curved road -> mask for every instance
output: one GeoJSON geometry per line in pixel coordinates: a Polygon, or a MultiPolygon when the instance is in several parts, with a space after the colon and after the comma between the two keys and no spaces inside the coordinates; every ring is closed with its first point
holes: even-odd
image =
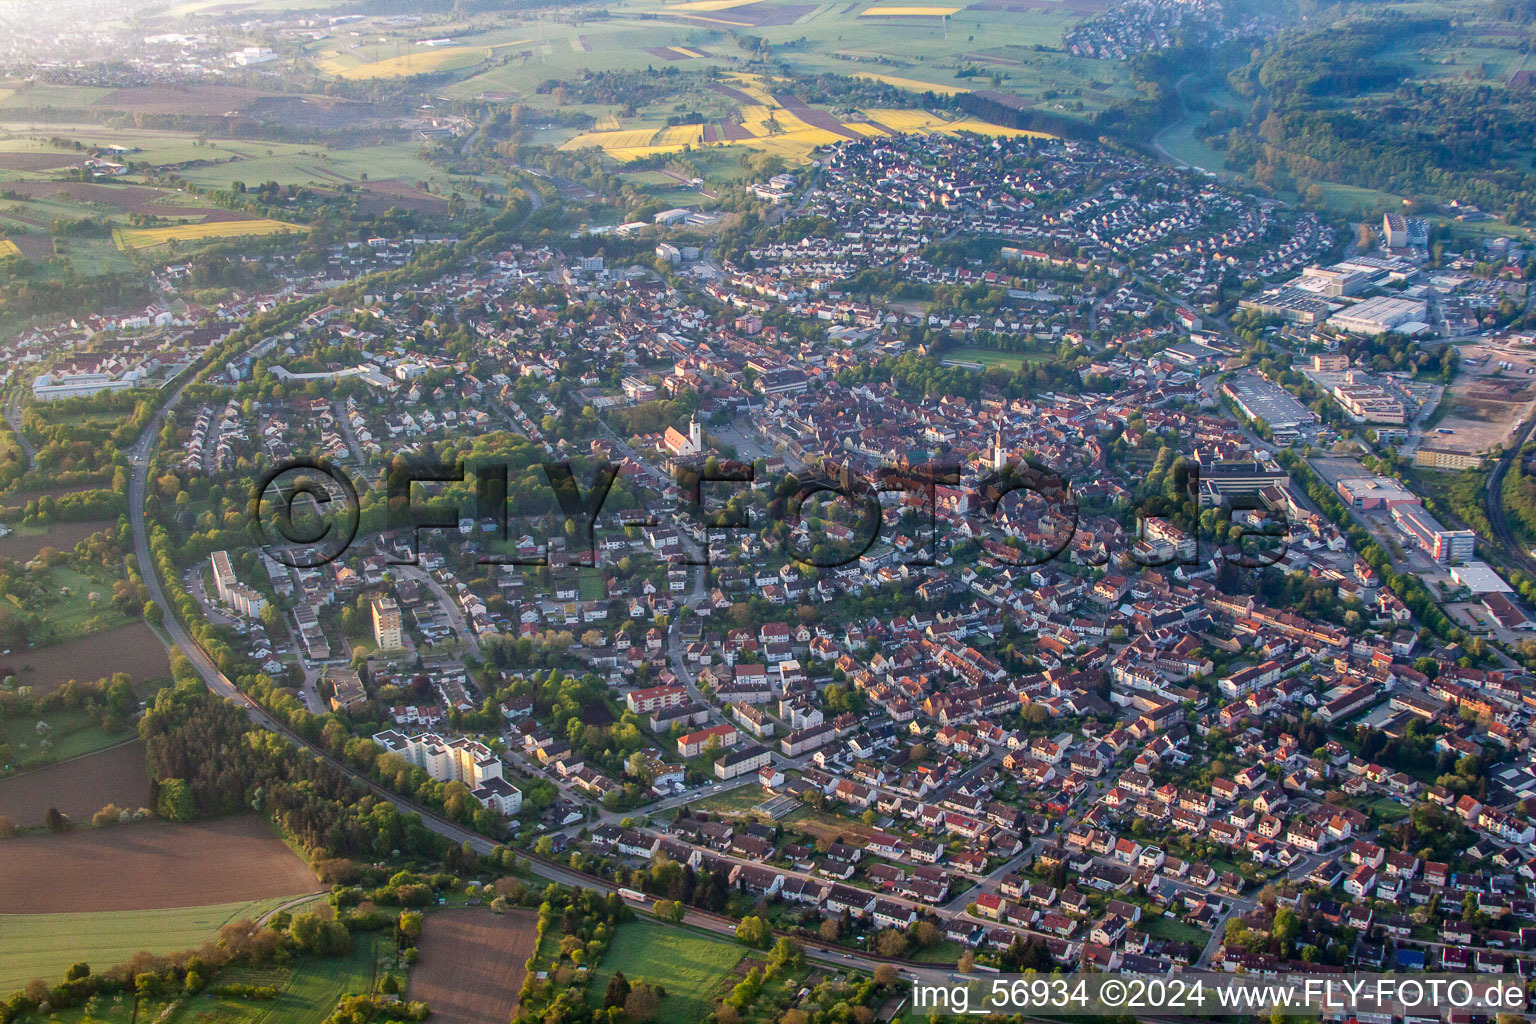
{"type": "Polygon", "coordinates": [[[1485,507],[1494,536],[1490,540],[1506,558],[1528,573],[1536,575],[1536,561],[1521,546],[1510,527],[1502,501],[1502,486],[1504,477],[1536,426],[1536,416],[1532,416],[1523,428],[1511,447],[1498,461],[1489,476],[1485,493],[1485,507]]]}

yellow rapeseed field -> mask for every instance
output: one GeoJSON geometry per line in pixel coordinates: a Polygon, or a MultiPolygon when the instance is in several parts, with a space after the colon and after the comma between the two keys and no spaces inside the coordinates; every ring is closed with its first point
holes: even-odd
{"type": "MultiPolygon", "coordinates": [[[[842,141],[845,136],[804,121],[773,99],[771,81],[763,76],[738,72],[725,75],[735,88],[757,102],[742,105],[738,111],[742,126],[752,137],[705,143],[702,125],[684,125],[665,128],[617,129],[617,119],[607,118],[594,128],[565,142],[560,148],[568,150],[596,147],[621,162],[680,151],[686,146],[740,146],[776,154],[796,163],[807,162],[815,149],[842,141]]],[[[861,136],[880,136],[888,132],[953,135],[962,132],[1004,137],[1027,136],[1047,137],[1042,133],[1011,129],[969,117],[953,119],[923,110],[881,108],[865,110],[860,117],[843,122],[845,127],[861,136]]],[[[912,80],[865,74],[869,77],[893,83],[909,83],[914,87],[944,89],[912,80]]]]}
{"type": "Polygon", "coordinates": [[[956,95],[970,90],[948,85],[943,85],[894,76],[885,75],[869,72],[858,72],[852,77],[877,81],[899,88],[916,92],[926,92],[930,91],[942,95],[956,95]]]}
{"type": "Polygon", "coordinates": [[[14,242],[8,239],[0,238],[0,258],[12,256],[20,256],[21,252],[14,242]]]}
{"type": "Polygon", "coordinates": [[[896,132],[927,132],[933,130],[939,125],[944,123],[942,119],[923,110],[907,109],[870,109],[863,111],[871,120],[896,132]]]}
{"type": "Polygon", "coordinates": [[[214,238],[266,235],[282,232],[307,230],[301,226],[269,219],[255,219],[178,225],[148,228],[119,228],[114,230],[114,238],[119,248],[124,251],[151,247],[173,241],[197,241],[214,238]]]}
{"type": "Polygon", "coordinates": [[[699,124],[689,124],[665,128],[656,132],[650,144],[656,146],[666,146],[697,145],[702,143],[703,135],[703,126],[699,124]]]}
{"type": "Polygon", "coordinates": [[[691,0],[685,2],[668,5],[662,9],[668,11],[711,12],[725,10],[757,2],[759,0],[691,0]]]}
{"type": "Polygon", "coordinates": [[[960,11],[961,7],[918,6],[891,6],[887,7],[872,7],[860,12],[859,17],[948,17],[960,11]]]}
{"type": "Polygon", "coordinates": [[[339,55],[318,61],[317,65],[321,70],[347,80],[362,80],[419,75],[445,70],[469,67],[492,57],[494,50],[528,44],[531,38],[490,47],[455,46],[412,51],[402,55],[372,62],[350,64],[339,55]]]}
{"type": "Polygon", "coordinates": [[[731,87],[747,95],[759,103],[768,106],[778,108],[779,104],[771,94],[769,84],[762,76],[750,73],[732,72],[725,75],[731,82],[731,87]]]}

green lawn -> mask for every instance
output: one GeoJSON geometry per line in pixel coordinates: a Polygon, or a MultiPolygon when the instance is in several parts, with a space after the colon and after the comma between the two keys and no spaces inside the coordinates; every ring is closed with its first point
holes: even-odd
{"type": "Polygon", "coordinates": [[[67,710],[0,720],[0,740],[10,746],[16,770],[35,767],[105,749],[134,738],[132,730],[109,734],[89,721],[83,712],[67,710]],[[44,751],[40,746],[43,736],[36,731],[38,721],[46,722],[49,727],[46,737],[50,747],[44,751]]]}
{"type": "Polygon", "coordinates": [[[754,785],[747,785],[729,791],[713,795],[692,806],[694,810],[713,814],[744,815],[768,798],[760,788],[754,785]]]}
{"type": "Polygon", "coordinates": [[[936,946],[928,949],[919,949],[912,955],[913,959],[927,963],[952,965],[957,964],[967,947],[952,940],[945,940],[936,946]]]}
{"type": "Polygon", "coordinates": [[[255,918],[286,901],[287,897],[267,900],[185,908],[79,914],[0,915],[0,993],[10,993],[38,976],[55,983],[72,963],[83,961],[100,970],[126,961],[142,949],[159,954],[194,948],[215,937],[220,927],[242,918],[255,918]]]}
{"type": "MultiPolygon", "coordinates": [[[[265,1002],[203,996],[197,998],[171,1020],[170,1024],[311,1024],[324,1020],[342,996],[372,992],[377,973],[375,966],[378,954],[378,933],[354,933],[352,953],[342,958],[304,958],[293,968],[238,968],[220,975],[214,984],[242,983],[279,986],[282,992],[277,999],[265,1002]]],[[[387,954],[392,955],[392,943],[385,943],[387,954]]]]}
{"type": "Polygon", "coordinates": [[[55,566],[47,570],[53,581],[53,593],[56,599],[44,612],[43,617],[59,639],[67,639],[90,633],[95,633],[127,624],[130,620],[112,604],[112,582],[96,579],[64,566],[55,566]]]}
{"type": "Polygon", "coordinates": [[[641,979],[660,984],[668,992],[657,1019],[673,1024],[697,1024],[711,1011],[717,998],[717,992],[746,952],[744,947],[707,937],[682,928],[648,921],[638,921],[621,927],[587,988],[589,1002],[599,1005],[614,972],[621,971],[631,983],[641,979]]]}
{"type": "Polygon", "coordinates": [[[376,975],[375,962],[380,953],[391,958],[394,950],[379,947],[376,934],[354,935],[354,946],[349,956],[334,958],[300,958],[293,967],[234,967],[217,974],[210,987],[239,983],[277,987],[281,994],[271,1002],[216,997],[205,992],[171,1009],[165,1001],[141,1002],[136,1018],[132,995],[101,996],[84,1006],[43,1016],[34,1014],[20,1019],[27,1024],[129,1024],[156,1020],[169,1024],[318,1024],[330,1014],[341,995],[371,992],[376,975]]]}
{"type": "Polygon", "coordinates": [[[1184,942],[1203,947],[1210,938],[1210,933],[1192,925],[1187,924],[1170,917],[1144,917],[1136,927],[1142,930],[1152,937],[1184,942]]]}
{"type": "Polygon", "coordinates": [[[605,600],[607,596],[602,570],[594,568],[583,568],[579,583],[579,593],[582,601],[598,601],[605,600]]]}

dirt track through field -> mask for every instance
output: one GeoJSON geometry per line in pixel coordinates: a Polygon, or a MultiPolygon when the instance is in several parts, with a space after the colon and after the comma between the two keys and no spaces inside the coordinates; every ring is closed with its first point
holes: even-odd
{"type": "Polygon", "coordinates": [[[181,825],[153,822],[22,837],[5,841],[0,862],[0,907],[7,914],[73,913],[213,905],[315,892],[323,889],[308,866],[259,818],[247,816],[181,825]]]}
{"type": "Polygon", "coordinates": [[[535,950],[537,915],[525,909],[497,916],[485,909],[464,909],[428,914],[419,943],[420,955],[409,976],[408,999],[426,1001],[432,1010],[431,1019],[438,1024],[489,1024],[508,1020],[517,1006],[518,995],[524,979],[526,962],[535,950]]]}

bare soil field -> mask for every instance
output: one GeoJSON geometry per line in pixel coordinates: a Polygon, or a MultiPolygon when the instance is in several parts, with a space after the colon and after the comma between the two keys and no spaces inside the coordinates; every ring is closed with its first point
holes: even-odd
{"type": "Polygon", "coordinates": [[[44,259],[53,254],[54,250],[51,238],[45,234],[29,233],[8,236],[21,252],[25,256],[30,259],[44,259]]]}
{"type": "Polygon", "coordinates": [[[202,906],[317,892],[323,888],[307,865],[259,818],[249,816],[183,825],[154,822],[23,837],[6,841],[0,867],[0,905],[9,914],[73,913],[202,906]]]}
{"type": "Polygon", "coordinates": [[[4,152],[0,154],[0,170],[25,171],[37,171],[53,169],[79,164],[82,158],[82,154],[53,153],[4,152]]]}
{"type": "Polygon", "coordinates": [[[1536,368],[1536,354],[1527,349],[1484,342],[1474,342],[1459,345],[1464,362],[1459,374],[1442,400],[1449,404],[1434,431],[1424,436],[1424,444],[1472,453],[1485,452],[1497,444],[1507,442],[1517,423],[1536,412],[1536,403],[1531,398],[1536,376],[1526,372],[1536,368]],[[1509,363],[1508,368],[1501,368],[1500,363],[1509,363]]]}
{"type": "Polygon", "coordinates": [[[62,197],[79,202],[99,204],[117,211],[169,218],[189,218],[209,222],[256,219],[251,215],[242,211],[233,211],[211,206],[160,205],[163,200],[173,197],[185,200],[186,196],[173,191],[139,186],[118,186],[79,182],[51,181],[12,182],[8,188],[30,198],[62,197]]]}
{"type": "Polygon", "coordinates": [[[150,781],[147,775],[142,744],[136,740],[96,753],[76,758],[0,781],[0,814],[22,827],[38,827],[45,823],[48,807],[55,807],[77,824],[88,824],[92,815],[110,802],[131,811],[148,805],[150,800],[150,781]]]}
{"type": "Polygon", "coordinates": [[[29,198],[63,197],[80,202],[97,203],[122,211],[133,211],[152,201],[175,193],[159,189],[141,186],[99,184],[83,182],[55,181],[25,181],[8,184],[7,188],[29,198]]]}
{"type": "Polygon", "coordinates": [[[446,213],[448,205],[446,200],[399,179],[385,179],[358,184],[366,192],[358,198],[357,205],[360,213],[381,212],[391,207],[429,213],[446,213]]]}
{"type": "Polygon", "coordinates": [[[165,114],[218,115],[238,110],[260,98],[263,94],[255,90],[231,86],[213,85],[189,85],[181,87],[161,86],[135,86],[116,90],[99,99],[95,105],[102,108],[142,113],[165,114]]]}
{"type": "Polygon", "coordinates": [[[262,219],[246,212],[214,208],[163,206],[149,206],[139,212],[170,218],[195,218],[200,223],[222,223],[262,219]]]}
{"type": "Polygon", "coordinates": [[[509,1019],[517,1005],[518,994],[524,979],[526,961],[535,950],[537,915],[524,909],[497,916],[478,908],[433,913],[426,917],[419,943],[420,955],[409,976],[408,999],[425,1001],[432,1007],[432,1019],[443,1024],[482,1024],[509,1019]]]}
{"type": "Polygon", "coordinates": [[[0,661],[17,675],[20,684],[34,687],[41,692],[49,691],[69,680],[94,681],[120,671],[127,672],[137,684],[147,679],[170,675],[170,662],[166,649],[154,632],[141,620],[122,627],[81,637],[61,644],[15,652],[0,661]]]}

